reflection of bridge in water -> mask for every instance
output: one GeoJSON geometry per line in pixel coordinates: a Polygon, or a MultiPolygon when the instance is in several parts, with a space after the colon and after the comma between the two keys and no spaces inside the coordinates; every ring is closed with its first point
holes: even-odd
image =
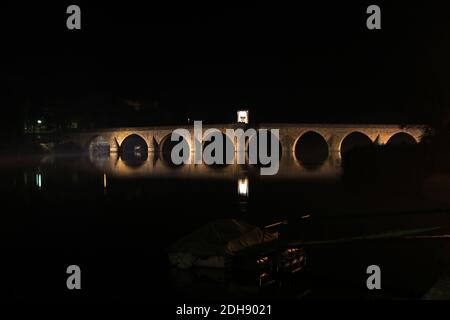
{"type": "Polygon", "coordinates": [[[277,174],[272,176],[260,176],[259,169],[257,166],[247,164],[243,165],[234,164],[217,166],[213,165],[211,166],[204,164],[187,164],[175,167],[159,157],[158,153],[150,153],[146,160],[137,161],[139,160],[128,161],[117,154],[112,154],[105,157],[96,157],[90,154],[90,159],[96,168],[109,176],[115,177],[132,178],[140,177],[183,178],[192,178],[225,179],[236,180],[244,177],[253,176],[259,176],[260,179],[287,179],[310,178],[335,178],[339,177],[341,170],[340,162],[330,158],[320,164],[308,166],[303,165],[294,157],[292,153],[288,156],[283,156],[280,160],[279,170],[277,174]]]}

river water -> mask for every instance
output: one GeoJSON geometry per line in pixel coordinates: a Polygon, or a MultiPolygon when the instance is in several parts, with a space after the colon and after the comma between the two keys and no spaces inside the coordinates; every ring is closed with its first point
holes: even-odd
{"type": "Polygon", "coordinates": [[[421,298],[445,275],[448,264],[449,241],[447,237],[449,220],[445,205],[427,197],[423,189],[412,193],[398,181],[398,188],[384,190],[375,188],[349,186],[340,163],[330,159],[319,165],[305,167],[293,158],[282,158],[279,173],[274,176],[260,176],[258,167],[247,165],[229,165],[225,166],[187,165],[175,167],[152,153],[144,160],[111,155],[102,157],[84,155],[11,157],[2,159],[0,166],[2,210],[1,221],[2,273],[5,277],[1,289],[4,296],[18,298],[53,297],[117,298],[158,296],[162,299],[188,299],[276,297],[293,299],[338,298],[421,298]],[[175,241],[199,227],[217,219],[234,219],[261,227],[284,221],[283,236],[289,242],[301,246],[307,257],[305,268],[292,277],[277,278],[274,285],[261,286],[256,275],[229,274],[221,270],[175,270],[168,265],[167,248],[175,241]],[[82,290],[75,292],[66,289],[66,267],[73,264],[79,265],[82,271],[82,290]],[[382,273],[382,290],[367,290],[368,265],[378,265],[382,273]]]}

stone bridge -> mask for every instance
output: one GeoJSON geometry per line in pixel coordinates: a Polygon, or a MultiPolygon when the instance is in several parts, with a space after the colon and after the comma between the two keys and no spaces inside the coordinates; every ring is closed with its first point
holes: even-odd
{"type": "MultiPolygon", "coordinates": [[[[249,126],[238,123],[225,124],[202,125],[203,132],[209,129],[217,129],[224,133],[229,129],[247,128],[262,129],[279,129],[280,146],[282,155],[295,155],[297,146],[306,135],[314,135],[320,138],[326,146],[329,156],[340,159],[341,152],[347,141],[357,138],[364,138],[369,142],[382,145],[399,140],[419,143],[427,131],[427,127],[422,125],[405,125],[407,126],[378,124],[304,124],[298,123],[292,124],[262,123],[257,125],[249,126]]],[[[170,139],[173,130],[180,128],[186,129],[190,132],[192,139],[188,142],[191,152],[195,152],[194,133],[194,125],[182,125],[178,126],[140,127],[102,129],[71,132],[63,142],[75,143],[87,151],[98,145],[107,146],[109,152],[114,153],[122,151],[130,141],[137,141],[151,153],[156,152],[161,152],[170,139]]],[[[233,141],[234,150],[237,151],[237,141],[233,141]]]]}

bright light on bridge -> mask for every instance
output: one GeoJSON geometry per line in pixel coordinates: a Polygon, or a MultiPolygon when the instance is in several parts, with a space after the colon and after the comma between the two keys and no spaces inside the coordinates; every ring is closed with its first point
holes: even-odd
{"type": "Polygon", "coordinates": [[[237,112],[237,122],[239,123],[243,123],[248,124],[249,122],[249,111],[247,110],[240,110],[238,111],[237,112]]]}

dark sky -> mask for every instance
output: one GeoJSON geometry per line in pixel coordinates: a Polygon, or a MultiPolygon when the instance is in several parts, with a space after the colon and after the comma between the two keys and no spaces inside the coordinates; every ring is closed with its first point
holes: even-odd
{"type": "Polygon", "coordinates": [[[208,122],[234,122],[236,109],[245,106],[251,110],[252,120],[270,122],[423,122],[436,116],[450,101],[450,22],[448,9],[438,2],[376,1],[314,1],[310,4],[300,1],[290,4],[251,2],[235,5],[227,1],[192,2],[181,4],[165,1],[149,1],[145,4],[130,1],[112,2],[77,1],[56,3],[36,1],[28,3],[1,4],[1,36],[3,56],[0,66],[2,87],[6,88],[5,118],[14,124],[26,114],[38,117],[42,113],[48,112],[69,117],[76,115],[89,118],[96,126],[183,123],[187,117],[208,122]],[[82,9],[82,31],[69,31],[66,27],[66,7],[77,3],[82,9]],[[377,3],[382,9],[382,30],[371,31],[366,28],[366,7],[377,3]]]}

